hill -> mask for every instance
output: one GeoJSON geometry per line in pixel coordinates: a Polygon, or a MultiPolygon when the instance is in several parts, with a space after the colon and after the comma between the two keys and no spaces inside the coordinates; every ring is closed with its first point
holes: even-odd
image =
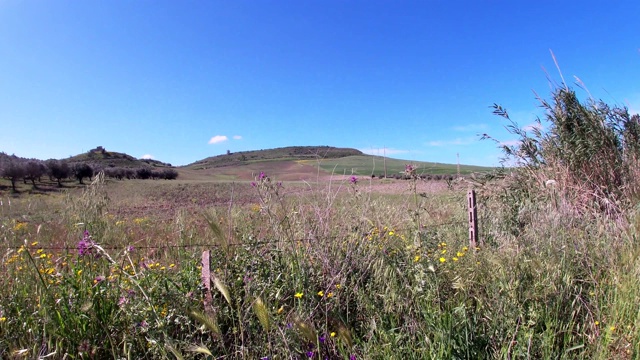
{"type": "Polygon", "coordinates": [[[279,148],[231,153],[206,158],[183,167],[190,170],[201,170],[220,167],[244,165],[253,163],[269,161],[304,160],[331,159],[340,158],[348,156],[363,155],[361,151],[350,148],[339,148],[327,146],[293,146],[279,148]]]}
{"type": "MultiPolygon", "coordinates": [[[[407,164],[411,164],[417,167],[419,173],[421,177],[438,179],[457,175],[458,171],[457,165],[428,162],[418,162],[363,154],[360,150],[322,146],[299,146],[272,149],[240,152],[210,157],[179,168],[181,179],[203,181],[242,181],[253,180],[260,172],[264,172],[282,181],[312,181],[346,175],[386,177],[393,177],[400,178],[407,164]]],[[[460,175],[466,175],[476,172],[490,172],[493,168],[467,165],[460,165],[460,175]]]]}
{"type": "Polygon", "coordinates": [[[134,168],[149,167],[172,167],[171,164],[161,162],[161,161],[150,159],[138,159],[128,154],[111,151],[107,151],[104,147],[98,145],[98,147],[87,152],[66,159],[64,159],[70,163],[89,163],[94,165],[98,165],[105,168],[110,167],[134,168]]]}

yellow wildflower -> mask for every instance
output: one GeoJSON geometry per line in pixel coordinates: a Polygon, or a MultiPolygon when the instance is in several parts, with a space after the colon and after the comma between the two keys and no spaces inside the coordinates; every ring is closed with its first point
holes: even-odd
{"type": "Polygon", "coordinates": [[[4,322],[8,319],[6,317],[0,317],[0,323],[4,322]]]}
{"type": "Polygon", "coordinates": [[[282,314],[284,311],[284,306],[281,306],[277,311],[278,314],[282,314]]]}
{"type": "Polygon", "coordinates": [[[420,260],[420,256],[418,255],[417,254],[414,258],[414,262],[419,262],[420,260]]]}
{"type": "Polygon", "coordinates": [[[329,298],[333,297],[333,293],[332,292],[328,292],[326,295],[328,299],[329,298]]]}
{"type": "Polygon", "coordinates": [[[459,260],[458,257],[453,257],[452,259],[454,262],[459,260]]]}
{"type": "Polygon", "coordinates": [[[299,292],[294,295],[294,296],[299,299],[302,298],[303,294],[304,293],[299,292]]]}
{"type": "Polygon", "coordinates": [[[317,295],[321,297],[325,296],[324,295],[324,293],[322,290],[317,293],[317,295]]]}
{"type": "Polygon", "coordinates": [[[440,257],[439,260],[441,263],[445,263],[446,262],[446,258],[442,257],[440,257]]]}
{"type": "Polygon", "coordinates": [[[330,335],[331,337],[335,337],[336,335],[336,333],[335,332],[331,332],[330,335]]]}

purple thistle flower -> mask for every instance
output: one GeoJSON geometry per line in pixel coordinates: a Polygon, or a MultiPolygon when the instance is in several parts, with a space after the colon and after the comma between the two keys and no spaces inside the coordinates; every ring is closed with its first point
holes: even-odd
{"type": "Polygon", "coordinates": [[[83,256],[92,252],[92,250],[94,243],[88,231],[85,230],[83,234],[83,238],[79,242],[77,246],[78,254],[79,256],[83,256]]]}

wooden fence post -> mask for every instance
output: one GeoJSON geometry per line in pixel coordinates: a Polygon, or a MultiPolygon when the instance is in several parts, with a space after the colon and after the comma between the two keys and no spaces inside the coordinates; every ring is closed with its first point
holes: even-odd
{"type": "Polygon", "coordinates": [[[472,249],[476,249],[478,242],[478,226],[477,213],[475,191],[472,189],[468,191],[468,203],[469,225],[469,247],[472,249]]]}
{"type": "Polygon", "coordinates": [[[203,251],[202,256],[202,263],[201,278],[204,288],[204,307],[207,312],[212,309],[212,297],[211,288],[210,265],[210,251],[206,250],[208,251],[203,251]]]}

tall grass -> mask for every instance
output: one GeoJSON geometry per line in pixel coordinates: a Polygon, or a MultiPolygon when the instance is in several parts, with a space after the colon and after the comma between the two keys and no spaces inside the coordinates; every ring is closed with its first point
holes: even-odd
{"type": "MultiPolygon", "coordinates": [[[[528,135],[512,124],[522,143],[504,150],[519,159],[521,166],[473,184],[479,192],[482,248],[470,249],[467,242],[465,187],[458,186],[435,194],[419,193],[420,177],[408,175],[407,190],[399,195],[376,194],[369,179],[344,180],[318,185],[281,184],[263,174],[252,184],[218,185],[234,191],[224,206],[200,208],[170,208],[160,215],[133,214],[126,207],[135,190],[128,188],[124,201],[113,195],[119,185],[98,179],[81,194],[69,194],[64,204],[14,197],[11,209],[2,209],[0,236],[2,243],[0,291],[0,357],[98,358],[393,359],[637,358],[640,353],[638,299],[640,295],[640,264],[636,238],[640,218],[634,205],[636,190],[633,139],[636,118],[600,103],[580,104],[574,94],[565,88],[554,92],[547,107],[549,128],[528,135]],[[211,250],[211,307],[205,309],[200,260],[202,250],[211,250]],[[234,203],[237,198],[252,199],[250,204],[234,203]]],[[[193,204],[209,203],[200,188],[193,204]]],[[[507,116],[506,110],[496,106],[497,114],[507,116]]],[[[195,196],[180,188],[180,196],[195,196]]]]}

